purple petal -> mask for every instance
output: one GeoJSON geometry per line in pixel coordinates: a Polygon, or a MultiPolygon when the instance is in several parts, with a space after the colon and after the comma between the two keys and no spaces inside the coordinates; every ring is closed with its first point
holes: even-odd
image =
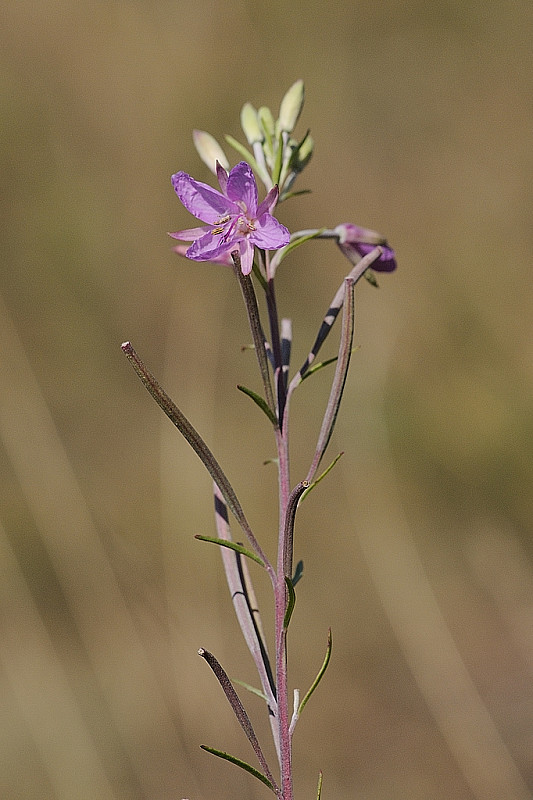
{"type": "Polygon", "coordinates": [[[239,243],[239,247],[241,259],[241,270],[244,275],[247,275],[251,272],[253,265],[254,248],[248,238],[246,238],[239,243]]]}
{"type": "Polygon", "coordinates": [[[170,232],[168,235],[172,237],[181,241],[194,241],[204,235],[209,231],[211,231],[212,226],[208,225],[189,229],[185,229],[177,232],[170,232]]]}
{"type": "Polygon", "coordinates": [[[258,195],[256,181],[250,166],[244,161],[238,164],[230,171],[226,188],[226,193],[229,200],[239,204],[242,210],[246,210],[248,217],[253,218],[256,216],[258,195]]]}
{"type": "Polygon", "coordinates": [[[216,172],[220,187],[223,194],[227,195],[226,189],[227,185],[228,178],[228,174],[225,168],[220,164],[218,160],[216,162],[216,172]]]}
{"type": "Polygon", "coordinates": [[[227,239],[209,234],[196,240],[190,247],[187,252],[187,257],[197,261],[215,260],[219,258],[222,254],[232,249],[236,249],[238,246],[239,239],[234,237],[227,239]]]}
{"type": "MultiPolygon", "coordinates": [[[[382,256],[372,264],[371,269],[375,271],[387,272],[391,272],[395,270],[397,266],[394,250],[386,245],[380,245],[383,250],[382,256]]],[[[373,244],[363,243],[359,243],[354,246],[358,253],[363,257],[373,250],[376,246],[373,244]]]]}
{"type": "Polygon", "coordinates": [[[188,211],[204,222],[214,224],[222,217],[228,214],[234,215],[240,213],[241,209],[219,192],[206,184],[196,181],[183,171],[172,176],[172,184],[180,200],[188,211]]]}
{"type": "Polygon", "coordinates": [[[265,198],[261,203],[257,209],[256,214],[258,218],[262,216],[262,214],[267,213],[271,213],[276,204],[279,194],[279,190],[277,186],[273,186],[270,190],[265,198]]]}
{"type": "Polygon", "coordinates": [[[290,234],[287,228],[276,219],[266,212],[255,223],[255,230],[250,236],[250,238],[258,248],[269,250],[278,249],[288,244],[290,240],[290,234]]]}

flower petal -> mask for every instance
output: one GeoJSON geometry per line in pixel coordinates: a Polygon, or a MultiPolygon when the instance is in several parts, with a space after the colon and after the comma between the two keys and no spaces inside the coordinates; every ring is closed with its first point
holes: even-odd
{"type": "Polygon", "coordinates": [[[271,213],[276,204],[279,194],[279,189],[277,186],[273,186],[268,193],[265,198],[258,207],[256,214],[259,219],[264,213],[271,213]]]}
{"type": "Polygon", "coordinates": [[[228,173],[224,167],[223,164],[218,161],[216,163],[216,173],[222,193],[227,196],[226,190],[228,179],[228,173]]]}
{"type": "Polygon", "coordinates": [[[241,270],[244,275],[248,275],[251,271],[253,266],[254,248],[249,239],[245,238],[239,243],[239,247],[241,259],[241,270]]]}
{"type": "Polygon", "coordinates": [[[203,261],[216,259],[224,253],[229,251],[238,247],[239,238],[233,237],[226,239],[219,236],[213,236],[210,232],[207,235],[196,240],[190,247],[187,252],[187,256],[194,260],[203,261]]]}
{"type": "Polygon", "coordinates": [[[199,238],[204,235],[212,229],[212,226],[208,225],[189,229],[185,229],[177,232],[169,232],[168,235],[172,237],[181,241],[193,241],[199,238]]]}
{"type": "Polygon", "coordinates": [[[266,212],[260,218],[255,221],[255,231],[249,236],[255,245],[262,249],[270,250],[274,249],[278,249],[288,244],[290,240],[290,231],[276,219],[266,212]]]}
{"type": "MultiPolygon", "coordinates": [[[[383,251],[382,255],[372,264],[371,269],[375,271],[388,272],[394,271],[397,267],[395,253],[393,249],[386,245],[379,245],[382,247],[383,251]]],[[[375,244],[359,243],[355,247],[362,258],[375,248],[375,244]]]]}
{"type": "Polygon", "coordinates": [[[239,204],[241,210],[246,210],[248,217],[253,218],[256,216],[258,195],[256,181],[251,168],[247,162],[242,161],[233,168],[229,174],[226,190],[226,194],[229,200],[239,204]]]}
{"type": "Polygon", "coordinates": [[[172,176],[172,185],[181,202],[189,212],[204,222],[214,224],[222,217],[228,214],[234,215],[240,213],[240,208],[230,201],[222,194],[206,184],[196,181],[183,171],[172,176]]]}

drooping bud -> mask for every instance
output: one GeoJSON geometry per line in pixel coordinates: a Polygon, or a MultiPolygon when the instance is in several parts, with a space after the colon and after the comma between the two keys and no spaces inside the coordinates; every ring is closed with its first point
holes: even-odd
{"type": "Polygon", "coordinates": [[[292,85],[283,98],[281,102],[278,122],[279,130],[288,133],[292,133],[296,125],[304,103],[304,82],[300,79],[292,85]]]}
{"type": "Polygon", "coordinates": [[[391,272],[395,270],[397,265],[394,251],[388,244],[385,238],[373,230],[363,228],[352,223],[344,223],[336,227],[334,231],[337,236],[337,243],[342,252],[354,266],[360,259],[368,254],[378,245],[382,247],[382,254],[379,259],[372,264],[372,270],[384,272],[391,272]]]}
{"type": "Polygon", "coordinates": [[[227,158],[221,147],[215,138],[210,134],[204,131],[193,130],[193,141],[196,149],[201,159],[216,176],[216,165],[217,161],[227,170],[229,170],[229,163],[227,158]]]}
{"type": "Polygon", "coordinates": [[[255,143],[263,141],[264,137],[259,124],[258,115],[254,107],[248,102],[244,104],[244,105],[241,111],[240,120],[243,131],[249,144],[253,146],[255,143]]]}

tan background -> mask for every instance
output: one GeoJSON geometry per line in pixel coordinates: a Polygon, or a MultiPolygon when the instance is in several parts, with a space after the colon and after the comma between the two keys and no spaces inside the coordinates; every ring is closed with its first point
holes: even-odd
{"type": "MultiPolygon", "coordinates": [[[[240,381],[259,388],[252,356],[239,350],[249,339],[239,294],[229,271],[178,260],[165,233],[191,224],[170,187],[170,174],[180,169],[209,180],[191,144],[192,127],[239,136],[238,114],[245,99],[277,109],[282,93],[299,76],[306,82],[307,100],[299,132],[311,127],[317,152],[300,183],[314,194],[281,207],[280,218],[292,229],[351,221],[383,231],[398,251],[399,271],[357,291],[358,345],[331,453],[347,451],[336,471],[304,504],[296,529],[296,556],[306,561],[290,638],[291,683],[305,690],[322,660],[328,625],[333,627],[334,651],[329,673],[298,725],[294,743],[297,798],[314,797],[318,769],[324,769],[324,798],[340,800],[512,800],[533,795],[532,342],[531,332],[533,8],[529,1],[241,2],[16,0],[5,7],[0,42],[2,208],[0,450],[0,796],[12,800],[150,800],[264,797],[264,786],[199,750],[201,742],[253,759],[211,672],[195,653],[199,645],[214,651],[231,674],[254,683],[253,667],[241,643],[215,548],[193,541],[193,533],[213,533],[209,478],[137,381],[119,348],[129,338],[218,454],[265,548],[273,553],[276,521],[274,468],[261,465],[274,451],[266,423],[234,386],[240,381]]],[[[293,317],[297,367],[347,266],[332,246],[321,243],[299,251],[279,273],[279,310],[293,317]]],[[[327,395],[327,374],[303,385],[293,410],[294,481],[304,475],[327,395]]],[[[245,698],[263,739],[267,733],[260,700],[245,698]]],[[[268,586],[259,583],[268,619],[268,586]]]]}

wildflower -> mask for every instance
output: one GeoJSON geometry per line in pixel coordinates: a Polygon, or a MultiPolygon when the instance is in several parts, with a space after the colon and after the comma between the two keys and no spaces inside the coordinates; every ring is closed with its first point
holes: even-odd
{"type": "Polygon", "coordinates": [[[270,214],[278,200],[278,187],[274,186],[259,206],[256,181],[250,166],[244,161],[236,165],[229,173],[217,162],[217,176],[221,191],[195,180],[182,171],[172,176],[172,183],[178,197],[188,211],[207,225],[180,231],[169,235],[182,241],[193,241],[185,253],[188,258],[198,261],[212,261],[226,263],[232,251],[240,251],[242,273],[246,275],[250,273],[253,265],[254,247],[269,250],[278,249],[288,244],[290,239],[290,232],[270,214]]]}
{"type": "Polygon", "coordinates": [[[337,245],[352,264],[356,264],[359,260],[370,252],[379,244],[382,248],[384,253],[372,265],[372,269],[376,271],[391,272],[395,270],[397,265],[394,250],[388,246],[387,241],[379,234],[374,231],[360,227],[351,223],[344,223],[334,229],[337,236],[337,245]]]}

